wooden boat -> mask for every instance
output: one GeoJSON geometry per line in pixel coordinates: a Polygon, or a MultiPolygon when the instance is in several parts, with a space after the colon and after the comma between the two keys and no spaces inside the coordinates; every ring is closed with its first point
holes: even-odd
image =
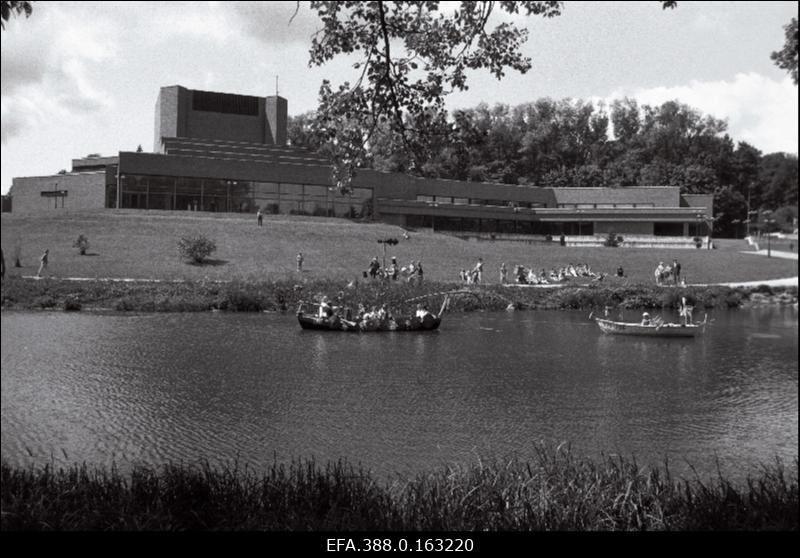
{"type": "Polygon", "coordinates": [[[699,324],[691,324],[665,323],[646,325],[640,323],[620,322],[602,318],[596,317],[593,318],[604,333],[618,335],[648,336],[659,337],[694,337],[704,332],[706,323],[705,321],[699,324]]]}
{"type": "Polygon", "coordinates": [[[335,331],[358,332],[360,329],[357,323],[345,320],[338,317],[330,318],[325,318],[301,312],[297,312],[297,316],[300,324],[303,329],[335,331]]]}
{"type": "Polygon", "coordinates": [[[429,314],[421,319],[416,317],[385,320],[364,320],[359,323],[342,319],[338,317],[330,318],[325,318],[298,312],[298,321],[303,329],[334,331],[359,332],[390,331],[430,331],[438,329],[442,319],[429,314]]]}
{"type": "Polygon", "coordinates": [[[346,320],[337,315],[330,317],[321,317],[315,314],[308,314],[302,311],[305,304],[302,300],[297,313],[298,321],[303,329],[355,332],[394,331],[432,331],[438,329],[441,323],[441,317],[449,303],[449,298],[445,297],[439,315],[428,313],[422,318],[416,316],[385,319],[368,319],[357,321],[346,320]]]}

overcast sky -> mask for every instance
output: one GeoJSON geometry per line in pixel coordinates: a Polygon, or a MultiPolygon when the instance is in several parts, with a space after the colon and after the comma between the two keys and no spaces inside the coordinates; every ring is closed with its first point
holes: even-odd
{"type": "MultiPolygon", "coordinates": [[[[2,32],[2,192],[7,193],[12,177],[49,175],[71,167],[71,159],[91,153],[115,156],[119,150],[153,149],[154,105],[160,87],[177,84],[196,89],[261,96],[275,95],[277,74],[279,94],[288,99],[290,116],[316,109],[319,84],[326,78],[338,84],[353,75],[346,59],[311,68],[307,65],[310,38],[319,24],[304,2],[291,24],[296,2],[34,2],[31,18],[13,18],[2,32]]],[[[650,105],[676,99],[727,122],[733,141],[746,141],[764,152],[798,152],[798,90],[786,72],[773,65],[769,53],[783,47],[785,26],[798,12],[798,2],[679,2],[676,10],[663,10],[656,0],[637,2],[566,2],[562,16],[552,19],[518,16],[515,20],[530,29],[524,52],[533,59],[533,68],[523,76],[512,71],[500,82],[486,73],[473,73],[468,91],[450,96],[448,108],[472,107],[481,102],[516,105],[543,97],[592,99],[598,101],[628,96],[650,105]]]]}

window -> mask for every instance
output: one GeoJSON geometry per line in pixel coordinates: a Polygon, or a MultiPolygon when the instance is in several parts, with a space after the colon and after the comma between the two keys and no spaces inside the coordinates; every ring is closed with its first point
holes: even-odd
{"type": "Polygon", "coordinates": [[[198,111],[214,112],[255,116],[259,116],[258,97],[201,91],[193,91],[192,96],[192,109],[198,111]]]}

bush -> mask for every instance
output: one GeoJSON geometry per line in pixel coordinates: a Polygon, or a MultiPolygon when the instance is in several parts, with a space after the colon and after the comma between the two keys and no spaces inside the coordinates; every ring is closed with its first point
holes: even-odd
{"type": "Polygon", "coordinates": [[[201,235],[197,235],[192,237],[182,237],[178,244],[179,251],[182,258],[191,260],[197,263],[202,263],[212,253],[217,250],[214,242],[201,235]]]}
{"type": "Polygon", "coordinates": [[[69,295],[64,301],[63,306],[63,310],[68,312],[71,311],[79,311],[83,308],[79,298],[74,295],[69,295]]]}
{"type": "Polygon", "coordinates": [[[278,214],[279,212],[279,204],[277,203],[267,203],[266,206],[265,213],[272,214],[278,214]]]}
{"type": "Polygon", "coordinates": [[[73,247],[78,248],[80,255],[85,255],[89,247],[89,243],[88,239],[84,234],[80,234],[73,244],[73,247]]]}
{"type": "Polygon", "coordinates": [[[702,247],[702,239],[699,237],[694,237],[693,240],[695,244],[696,248],[698,248],[698,249],[702,247]]]}
{"type": "Polygon", "coordinates": [[[619,236],[615,233],[608,233],[604,241],[604,246],[609,247],[618,247],[623,240],[621,236],[619,236]]]}

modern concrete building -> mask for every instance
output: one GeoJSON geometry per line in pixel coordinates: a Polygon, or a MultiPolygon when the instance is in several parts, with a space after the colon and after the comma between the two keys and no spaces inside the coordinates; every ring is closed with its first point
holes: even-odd
{"type": "Polygon", "coordinates": [[[154,152],[120,152],[116,157],[89,156],[72,161],[72,172],[55,176],[15,178],[11,192],[14,212],[94,208],[131,208],[178,211],[255,212],[259,207],[265,212],[368,217],[402,226],[471,233],[599,235],[611,233],[645,236],[706,236],[706,220],[713,215],[713,195],[681,195],[679,187],[651,186],[621,188],[552,188],[420,178],[365,169],[357,172],[352,193],[340,196],[332,187],[330,166],[326,159],[304,149],[287,145],[287,100],[277,96],[265,98],[191,90],[178,86],[162,87],[156,102],[154,152]]]}

